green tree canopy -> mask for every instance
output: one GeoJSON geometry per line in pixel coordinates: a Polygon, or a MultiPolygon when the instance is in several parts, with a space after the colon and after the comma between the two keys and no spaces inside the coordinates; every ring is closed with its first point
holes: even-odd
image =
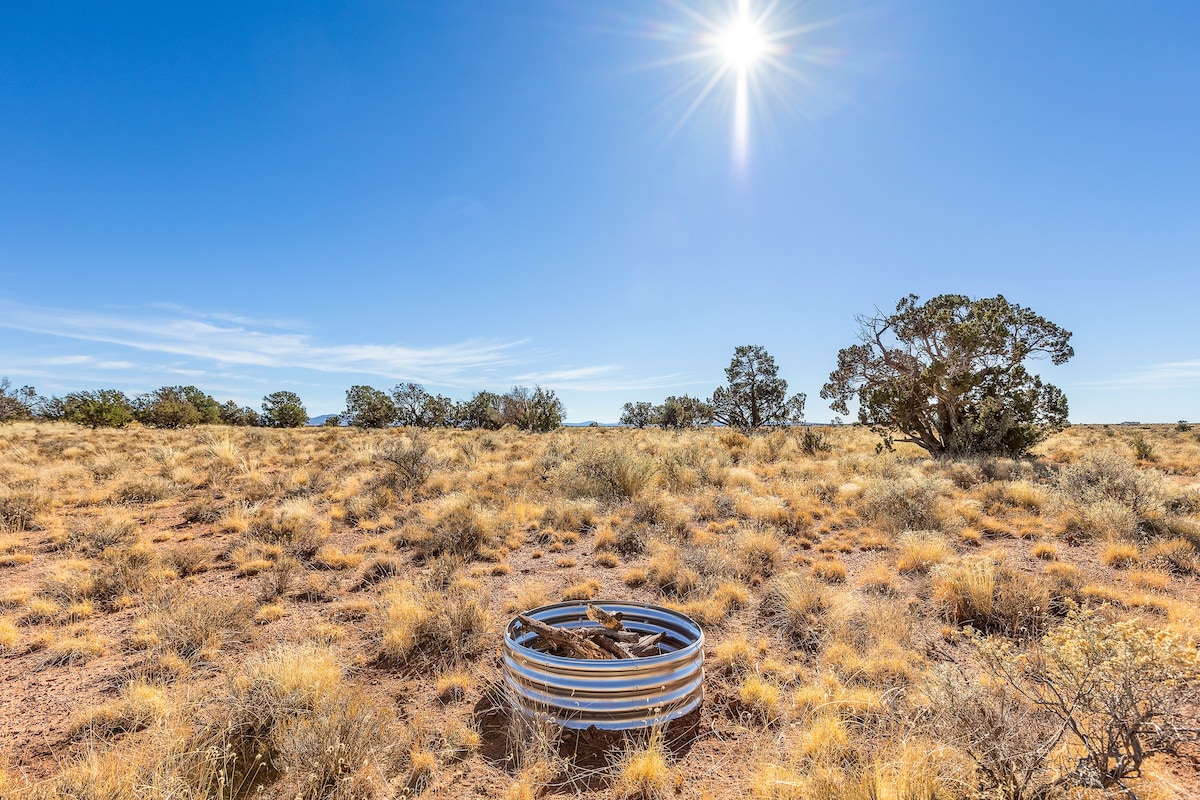
{"type": "Polygon", "coordinates": [[[655,423],[665,429],[673,429],[677,430],[710,425],[713,419],[713,407],[701,399],[691,397],[687,394],[680,396],[668,396],[661,405],[655,407],[655,423]]]}
{"type": "Polygon", "coordinates": [[[715,390],[709,402],[715,419],[728,426],[750,431],[764,427],[786,425],[802,421],[806,396],[802,393],[787,398],[787,382],[777,375],[778,369],[772,356],[760,345],[737,346],[729,367],[725,371],[728,384],[715,390]]]}
{"type": "Polygon", "coordinates": [[[241,426],[255,426],[260,424],[260,414],[251,407],[239,407],[235,401],[230,400],[219,406],[219,422],[226,425],[241,426]]]}
{"type": "Polygon", "coordinates": [[[552,390],[547,390],[538,386],[531,390],[526,387],[517,386],[500,397],[500,418],[503,424],[511,424],[523,430],[544,432],[560,428],[565,418],[565,407],[552,390]]]}
{"type": "Polygon", "coordinates": [[[47,403],[48,418],[64,420],[93,428],[108,427],[123,428],[135,419],[133,404],[124,393],[115,389],[73,392],[60,399],[55,398],[47,403]]]}
{"type": "Polygon", "coordinates": [[[354,385],[346,393],[346,411],[344,417],[350,425],[362,428],[383,428],[395,422],[397,414],[395,405],[387,393],[366,385],[354,385]]]}
{"type": "Polygon", "coordinates": [[[459,421],[460,404],[456,403],[452,398],[439,394],[437,395],[428,395],[422,410],[422,417],[427,427],[458,427],[459,421]]]}
{"type": "Polygon", "coordinates": [[[644,428],[654,423],[656,408],[652,403],[643,401],[641,402],[628,402],[624,404],[619,423],[639,429],[644,428]]]}
{"type": "Polygon", "coordinates": [[[262,405],[265,424],[270,427],[283,428],[293,428],[305,426],[308,419],[308,414],[299,396],[291,391],[278,391],[264,396],[262,405]]]}
{"type": "Polygon", "coordinates": [[[408,382],[397,385],[392,391],[392,397],[396,413],[396,420],[399,425],[409,427],[431,427],[426,417],[426,406],[431,396],[420,384],[408,382]]]}
{"type": "Polygon", "coordinates": [[[503,425],[500,414],[500,395],[487,391],[479,391],[468,400],[459,403],[456,412],[457,423],[461,427],[473,429],[478,428],[492,430],[498,429],[503,425]]]}
{"type": "Polygon", "coordinates": [[[913,443],[936,457],[988,453],[1016,456],[1026,453],[1033,445],[1069,424],[1066,395],[1025,368],[1026,359],[1048,356],[1053,364],[1063,364],[1074,355],[1069,332],[1026,308],[1008,302],[1003,296],[974,300],[962,295],[941,295],[921,304],[916,294],[900,300],[894,313],[859,317],[859,343],[838,352],[838,364],[820,393],[837,413],[849,413],[849,401],[858,401],[858,420],[882,435],[887,448],[895,441],[913,443]]]}
{"type": "Polygon", "coordinates": [[[198,424],[212,424],[220,422],[220,405],[210,396],[193,386],[165,386],[138,398],[135,404],[136,417],[140,423],[154,427],[175,429],[198,424]]]}
{"type": "Polygon", "coordinates": [[[187,401],[196,409],[200,417],[200,424],[220,424],[221,405],[211,396],[194,386],[176,387],[187,401]]]}

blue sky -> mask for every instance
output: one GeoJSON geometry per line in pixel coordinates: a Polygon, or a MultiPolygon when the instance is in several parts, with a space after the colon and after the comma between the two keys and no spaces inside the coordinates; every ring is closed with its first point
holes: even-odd
{"type": "Polygon", "coordinates": [[[905,294],[1006,295],[1074,332],[1075,360],[1035,369],[1067,392],[1074,422],[1200,419],[1200,5],[1190,2],[778,2],[767,29],[791,32],[769,64],[754,67],[744,159],[734,153],[735,79],[727,72],[693,110],[693,102],[724,61],[703,51],[701,19],[728,17],[728,2],[441,0],[436,3],[22,4],[5,8],[0,35],[0,374],[48,393],[109,386],[137,392],[182,382],[252,406],[277,388],[297,391],[313,414],[338,411],[348,386],[414,380],[453,396],[535,382],[559,391],[571,420],[615,421],[623,401],[712,392],[737,344],[762,344],[774,355],[793,390],[808,392],[810,421],[833,416],[817,395],[841,348],[854,342],[854,315],[892,306],[905,294]]]}

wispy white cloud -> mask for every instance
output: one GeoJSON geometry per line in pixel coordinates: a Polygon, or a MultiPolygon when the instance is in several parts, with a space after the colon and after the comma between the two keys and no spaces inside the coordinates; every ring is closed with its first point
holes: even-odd
{"type": "Polygon", "coordinates": [[[40,363],[52,366],[84,366],[96,369],[107,370],[126,370],[135,368],[137,365],[132,362],[124,360],[108,360],[86,355],[66,355],[42,359],[40,363]]]}
{"type": "Polygon", "coordinates": [[[1177,388],[1200,384],[1200,359],[1170,362],[1152,365],[1136,372],[1108,380],[1093,382],[1085,385],[1097,388],[1135,388],[1156,389],[1177,388]]]}
{"type": "Polygon", "coordinates": [[[256,319],[226,312],[200,312],[175,303],[158,302],[149,304],[149,307],[184,316],[203,319],[210,319],[232,323],[253,326],[264,326],[279,329],[302,331],[305,326],[299,321],[287,319],[256,319]]]}
{"type": "Polygon", "coordinates": [[[185,314],[157,306],[148,312],[103,313],[22,306],[0,302],[0,327],[47,335],[163,353],[222,364],[275,368],[294,368],[336,373],[366,373],[394,379],[418,380],[439,385],[457,385],[470,374],[518,364],[520,359],[515,350],[523,341],[472,340],[426,348],[416,348],[393,344],[322,345],[303,333],[278,329],[271,324],[220,315],[185,314]]]}
{"type": "Polygon", "coordinates": [[[326,344],[301,331],[297,322],[255,320],[232,314],[200,312],[177,305],[161,303],[146,307],[112,309],[102,312],[27,306],[0,299],[0,327],[48,336],[174,356],[174,363],[152,365],[128,360],[84,355],[57,355],[28,363],[27,375],[56,367],[95,370],[131,370],[185,376],[198,382],[208,376],[234,377],[237,373],[281,369],[378,376],[386,379],[465,389],[520,384],[540,384],[557,390],[589,392],[654,390],[686,385],[683,375],[631,376],[618,365],[536,368],[550,356],[530,348],[528,340],[474,339],[422,348],[395,344],[326,344]]]}

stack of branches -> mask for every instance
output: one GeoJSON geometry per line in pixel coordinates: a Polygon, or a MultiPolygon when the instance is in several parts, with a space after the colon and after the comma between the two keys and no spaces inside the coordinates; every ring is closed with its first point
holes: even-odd
{"type": "Polygon", "coordinates": [[[598,625],[566,629],[549,625],[522,613],[517,618],[521,626],[537,636],[528,646],[540,651],[571,658],[594,660],[642,658],[661,654],[659,644],[666,634],[642,635],[624,628],[621,613],[611,614],[592,604],[587,605],[587,617],[598,625]]]}

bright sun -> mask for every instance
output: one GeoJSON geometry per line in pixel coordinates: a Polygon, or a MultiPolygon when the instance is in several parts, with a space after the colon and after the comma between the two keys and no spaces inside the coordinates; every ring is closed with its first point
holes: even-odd
{"type": "Polygon", "coordinates": [[[677,55],[663,59],[655,65],[695,64],[690,76],[678,90],[679,94],[699,86],[698,92],[675,127],[677,131],[712,94],[721,97],[732,110],[734,162],[739,169],[745,168],[749,149],[752,107],[772,101],[792,102],[788,83],[812,83],[799,67],[816,65],[821,59],[810,46],[802,48],[799,40],[828,22],[810,22],[799,24],[793,18],[800,0],[665,0],[691,21],[687,26],[664,26],[658,37],[684,43],[677,55]],[[724,13],[713,14],[714,6],[723,8],[724,13]]]}
{"type": "Polygon", "coordinates": [[[769,41],[759,26],[744,17],[734,22],[716,37],[716,44],[722,55],[730,66],[739,69],[748,69],[769,53],[769,41]]]}

